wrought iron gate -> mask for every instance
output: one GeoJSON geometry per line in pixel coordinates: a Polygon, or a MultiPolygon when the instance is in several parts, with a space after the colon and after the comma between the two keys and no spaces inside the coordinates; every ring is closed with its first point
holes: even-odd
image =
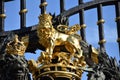
{"type": "MultiPolygon", "coordinates": [[[[55,26],[59,24],[61,24],[68,25],[69,21],[69,17],[70,17],[76,14],[79,14],[79,23],[81,27],[80,34],[80,35],[82,38],[83,42],[81,43],[83,50],[83,51],[85,54],[85,56],[92,55],[88,53],[90,52],[88,51],[92,51],[88,48],[92,45],[88,46],[90,45],[87,43],[86,35],[86,31],[87,27],[85,21],[85,15],[84,17],[85,11],[90,10],[96,8],[97,12],[97,17],[98,21],[96,22],[98,27],[99,42],[98,43],[100,47],[99,51],[99,55],[98,60],[99,58],[99,62],[98,64],[93,66],[94,65],[90,62],[88,57],[86,58],[86,62],[90,65],[90,69],[91,69],[95,72],[93,72],[90,70],[85,70],[89,73],[88,80],[119,80],[120,78],[120,67],[115,58],[110,58],[107,53],[105,47],[105,43],[106,41],[104,37],[105,36],[104,31],[104,23],[105,21],[103,15],[103,7],[111,5],[113,5],[115,8],[116,17],[115,20],[117,27],[116,27],[118,39],[116,41],[118,44],[119,50],[120,52],[120,1],[118,0],[92,0],[88,2],[84,2],[84,0],[78,0],[78,5],[67,10],[65,8],[65,0],[59,0],[60,2],[60,14],[56,16],[52,15],[53,17],[53,25],[55,26]],[[92,64],[89,64],[90,63],[92,64]]],[[[24,36],[28,35],[29,39],[29,43],[27,40],[27,48],[25,52],[29,52],[34,53],[37,49],[44,50],[46,49],[38,42],[37,32],[36,34],[38,24],[30,27],[26,27],[26,17],[27,13],[26,4],[26,0],[20,0],[20,13],[19,11],[20,17],[20,29],[17,30],[7,31],[4,30],[4,23],[6,16],[5,14],[4,3],[13,0],[1,0],[0,3],[0,41],[1,47],[0,45],[1,51],[1,56],[3,56],[5,47],[6,46],[8,41],[11,40],[8,36],[10,35],[11,37],[11,32],[12,32],[18,35],[20,38],[24,36]]],[[[41,2],[39,7],[41,8],[41,14],[45,13],[47,4],[46,0],[42,0],[39,2],[41,2]]],[[[24,80],[22,79],[29,80],[24,78],[18,79],[16,78],[16,80],[24,80]]],[[[10,80],[8,79],[3,79],[0,77],[2,80],[10,80]]],[[[5,64],[1,63],[2,66],[5,64]]],[[[0,70],[1,71],[0,73],[1,75],[2,70],[0,70]]]]}

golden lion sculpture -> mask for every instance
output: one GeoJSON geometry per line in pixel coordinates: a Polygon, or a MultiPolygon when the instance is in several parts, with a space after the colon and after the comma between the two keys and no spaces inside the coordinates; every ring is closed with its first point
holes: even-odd
{"type": "Polygon", "coordinates": [[[39,43],[43,45],[44,46],[46,50],[44,51],[48,53],[50,58],[52,58],[53,51],[56,46],[64,45],[67,51],[68,51],[72,54],[70,55],[72,58],[73,54],[78,53],[81,57],[82,55],[82,53],[80,44],[79,44],[81,40],[81,37],[75,33],[77,32],[77,31],[81,29],[79,25],[78,24],[73,26],[69,28],[67,26],[63,25],[58,25],[58,30],[57,30],[53,27],[51,19],[53,19],[51,18],[53,17],[48,14],[41,14],[39,17],[40,21],[39,19],[39,23],[37,29],[37,34],[39,38],[39,43]],[[59,31],[61,30],[62,32],[59,31]]]}

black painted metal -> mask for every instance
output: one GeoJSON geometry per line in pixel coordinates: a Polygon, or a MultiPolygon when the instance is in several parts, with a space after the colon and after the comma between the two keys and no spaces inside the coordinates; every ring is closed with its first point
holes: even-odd
{"type": "MultiPolygon", "coordinates": [[[[116,8],[116,18],[119,17],[120,17],[120,2],[117,2],[115,6],[116,8]]],[[[118,39],[120,39],[120,19],[118,19],[117,21],[116,19],[117,25],[117,27],[118,39]]],[[[120,53],[120,41],[118,41],[119,47],[119,55],[120,53]]]]}
{"type": "MultiPolygon", "coordinates": [[[[0,16],[0,32],[3,31],[4,31],[4,17],[0,16]]],[[[4,14],[4,0],[0,0],[0,15],[4,14]]]]}
{"type": "Polygon", "coordinates": [[[5,2],[13,1],[15,0],[5,0],[5,2]]]}
{"type": "MultiPolygon", "coordinates": [[[[46,6],[40,6],[41,10],[41,14],[46,13],[46,6]]],[[[45,0],[41,0],[41,4],[47,1],[45,0]]]]}
{"type": "MultiPolygon", "coordinates": [[[[84,25],[85,24],[84,19],[84,9],[81,9],[79,12],[80,24],[80,25],[84,25]]],[[[83,26],[80,31],[80,33],[83,41],[84,40],[86,43],[86,38],[85,29],[83,26]]],[[[83,0],[78,0],[79,5],[83,4],[83,0]]]]}
{"type": "MultiPolygon", "coordinates": [[[[77,6],[65,11],[61,13],[61,15],[68,16],[68,17],[74,15],[74,14],[79,13],[80,10],[83,9],[84,9],[85,12],[86,10],[94,8],[100,3],[104,6],[110,5],[114,5],[117,1],[118,0],[114,1],[116,0],[94,0],[96,1],[91,1],[77,6]]],[[[34,48],[31,46],[36,45],[35,40],[36,39],[32,37],[33,36],[37,35],[36,34],[36,26],[30,26],[30,28],[27,28],[27,27],[23,29],[22,28],[22,32],[19,28],[19,30],[16,30],[12,31],[20,35],[26,34],[27,35],[29,35],[30,33],[31,36],[31,41],[29,42],[33,45],[29,45],[29,48],[25,51],[30,52],[36,50],[36,48],[32,49],[34,48]]],[[[8,35],[9,31],[4,31],[6,32],[2,32],[0,35],[1,38],[3,38],[8,35]]],[[[45,13],[43,11],[47,10],[46,9],[46,7],[43,8],[42,6],[41,13],[45,13]]],[[[43,47],[41,46],[38,47],[41,49],[43,49],[43,47]]],[[[42,0],[41,3],[42,3],[47,0],[42,0]]]]}
{"type": "Polygon", "coordinates": [[[92,0],[94,1],[87,2],[78,6],[71,8],[66,11],[65,11],[60,15],[68,16],[68,17],[78,13],[80,13],[78,12],[82,9],[87,10],[95,8],[97,8],[95,7],[99,4],[103,4],[103,6],[112,5],[114,5],[117,0],[116,1],[114,0],[92,0]]]}
{"type": "MultiPolygon", "coordinates": [[[[99,41],[105,40],[104,39],[104,30],[103,26],[104,28],[103,23],[99,23],[98,25],[99,33],[99,41]]],[[[102,4],[99,4],[97,8],[98,16],[98,21],[102,20],[103,19],[102,12],[102,4]]],[[[105,51],[105,47],[103,42],[98,44],[100,45],[100,49],[103,53],[105,51]]]]}
{"type": "MultiPolygon", "coordinates": [[[[102,12],[102,7],[104,6],[111,5],[115,5],[116,7],[116,17],[118,18],[116,23],[117,23],[118,40],[119,39],[120,37],[120,19],[117,17],[120,17],[120,1],[116,0],[94,0],[89,2],[83,3],[83,0],[77,0],[79,1],[79,5],[68,10],[65,10],[65,5],[64,0],[60,0],[60,15],[67,17],[69,17],[75,14],[79,13],[80,19],[80,25],[81,25],[85,24],[84,19],[84,11],[95,8],[97,8],[98,14],[98,21],[102,19],[103,19],[102,12]]],[[[104,43],[101,42],[100,45],[100,50],[102,51],[98,53],[102,53],[98,56],[99,58],[99,64],[92,67],[95,71],[95,72],[90,75],[93,76],[88,78],[95,78],[93,79],[87,79],[90,80],[109,80],[120,80],[120,68],[117,64],[116,60],[112,58],[108,58],[110,57],[103,51],[105,51],[105,47],[104,43]]],[[[2,38],[3,40],[10,32],[14,32],[14,33],[19,35],[19,37],[21,37],[25,35],[29,35],[29,44],[27,48],[26,52],[31,52],[33,53],[38,49],[44,50],[44,47],[38,43],[38,39],[37,35],[36,30],[37,25],[29,27],[26,27],[26,16],[25,12],[24,15],[22,12],[21,17],[21,27],[22,29],[15,30],[11,31],[4,31],[4,19],[0,19],[0,23],[1,23],[0,27],[2,32],[0,32],[0,43],[2,42],[2,38]],[[1,26],[2,24],[2,28],[1,26]]],[[[104,35],[103,22],[101,22],[98,24],[99,34],[99,41],[104,40],[104,35]]],[[[46,9],[46,0],[41,0],[41,4],[44,3],[44,4],[40,6],[41,10],[41,14],[45,13],[46,9]]],[[[4,7],[3,0],[1,0],[0,1],[0,14],[4,14],[4,7]]],[[[87,42],[86,39],[85,30],[83,27],[81,30],[81,35],[83,40],[87,42]]],[[[26,0],[21,0],[21,10],[25,9],[26,7],[26,0]]],[[[89,51],[87,51],[88,45],[87,46],[83,43],[82,47],[85,47],[84,50],[88,56],[89,51]]],[[[118,41],[119,47],[120,49],[120,42],[118,41]]],[[[4,0],[5,1],[13,1],[11,0],[4,0]]],[[[88,63],[89,61],[91,59],[88,59],[88,63]]],[[[0,67],[0,73],[1,71],[2,67],[1,69],[0,67]]],[[[2,64],[1,62],[0,65],[2,64]]],[[[9,65],[8,63],[7,65],[9,65]]],[[[0,76],[1,78],[1,74],[0,76]]],[[[5,80],[4,78],[3,80],[5,80]]]]}
{"type": "Polygon", "coordinates": [[[64,0],[60,0],[60,13],[64,12],[65,10],[65,1],[64,0]]]}
{"type": "MultiPolygon", "coordinates": [[[[26,26],[26,12],[20,12],[20,26],[21,28],[25,28],[26,26]]],[[[20,9],[21,11],[25,9],[26,9],[26,0],[20,0],[20,9]]]]}

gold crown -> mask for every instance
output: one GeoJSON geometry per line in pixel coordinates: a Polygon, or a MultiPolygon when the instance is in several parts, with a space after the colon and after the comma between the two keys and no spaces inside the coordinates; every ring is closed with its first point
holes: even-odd
{"type": "Polygon", "coordinates": [[[9,54],[14,54],[23,56],[26,49],[26,45],[25,47],[24,42],[18,40],[18,35],[15,35],[14,39],[8,43],[7,44],[6,49],[6,53],[9,54]]]}
{"type": "Polygon", "coordinates": [[[41,52],[41,56],[38,59],[38,64],[40,61],[40,65],[36,65],[36,62],[32,60],[30,62],[29,60],[29,65],[33,65],[29,67],[31,68],[30,70],[32,73],[34,80],[43,80],[42,78],[44,77],[45,80],[46,76],[48,78],[50,78],[50,80],[54,80],[54,79],[56,80],[58,78],[64,78],[68,80],[68,79],[71,80],[71,79],[80,80],[83,72],[84,67],[85,69],[86,63],[84,60],[84,58],[82,55],[80,58],[79,54],[75,54],[74,57],[70,57],[71,54],[64,52],[57,52],[53,53],[52,58],[49,58],[49,54],[45,52],[41,52]]]}
{"type": "Polygon", "coordinates": [[[51,15],[47,14],[41,14],[39,17],[40,22],[41,21],[46,20],[47,21],[51,21],[52,17],[51,15]]]}

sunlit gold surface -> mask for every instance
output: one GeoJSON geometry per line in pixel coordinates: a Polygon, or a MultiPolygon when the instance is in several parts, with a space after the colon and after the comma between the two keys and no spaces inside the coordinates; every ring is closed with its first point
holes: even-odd
{"type": "Polygon", "coordinates": [[[101,40],[97,43],[100,44],[105,43],[107,41],[104,39],[102,40],[101,40]]]}
{"type": "Polygon", "coordinates": [[[82,28],[86,28],[86,24],[82,24],[81,27],[82,28]]]}
{"type": "Polygon", "coordinates": [[[0,18],[5,18],[7,16],[4,14],[0,14],[0,18]]]}
{"type": "Polygon", "coordinates": [[[26,47],[27,49],[29,42],[29,36],[27,34],[25,37],[24,35],[21,39],[22,42],[24,42],[24,44],[26,47]]]}
{"type": "Polygon", "coordinates": [[[28,10],[26,9],[24,9],[20,11],[19,14],[23,13],[27,13],[28,10]]]}
{"type": "Polygon", "coordinates": [[[116,21],[120,20],[120,16],[118,17],[116,17],[115,21],[118,22],[116,21]]]}
{"type": "Polygon", "coordinates": [[[23,56],[26,49],[26,45],[25,47],[24,42],[18,40],[18,36],[16,34],[14,40],[9,42],[6,47],[6,53],[9,54],[14,54],[18,55],[23,56]]]}
{"type": "Polygon", "coordinates": [[[40,6],[40,7],[47,6],[47,2],[43,2],[40,6]]]}
{"type": "Polygon", "coordinates": [[[83,55],[80,53],[81,50],[81,47],[79,43],[81,39],[82,38],[78,35],[74,33],[79,29],[81,28],[77,25],[76,25],[72,27],[68,30],[67,31],[66,33],[61,33],[54,29],[53,25],[52,27],[52,21],[51,23],[52,16],[51,16],[47,14],[43,14],[41,15],[40,16],[40,21],[37,29],[37,33],[39,38],[39,43],[43,45],[46,49],[46,53],[47,52],[51,55],[53,52],[54,47],[60,45],[65,45],[66,49],[74,49],[72,50],[67,50],[70,51],[75,51],[70,53],[73,53],[78,52],[78,54],[79,54],[83,55]],[[67,46],[68,44],[69,46],[69,47],[67,46]],[[69,48],[70,47],[72,48],[69,48]]]}
{"type": "Polygon", "coordinates": [[[97,23],[98,26],[100,23],[104,23],[106,21],[104,19],[100,19],[97,23]]]}
{"type": "Polygon", "coordinates": [[[98,63],[98,56],[99,54],[97,50],[93,47],[92,48],[91,58],[97,65],[98,63]]]}
{"type": "Polygon", "coordinates": [[[79,80],[81,77],[83,72],[82,68],[84,68],[86,67],[86,63],[84,59],[83,52],[80,45],[81,38],[77,33],[77,31],[81,29],[80,25],[76,24],[76,25],[70,27],[65,25],[58,25],[57,28],[59,30],[54,29],[54,28],[51,21],[52,18],[53,17],[48,14],[41,14],[39,18],[40,20],[38,21],[40,21],[37,28],[37,34],[39,38],[39,43],[45,47],[45,51],[42,51],[41,54],[36,62],[32,60],[30,62],[29,60],[29,65],[31,65],[30,70],[33,70],[32,73],[35,74],[36,72],[40,74],[37,75],[33,75],[34,79],[36,80],[38,77],[46,75],[49,75],[53,77],[59,77],[74,78],[77,80],[79,80]],[[64,45],[64,50],[62,50],[63,48],[64,45]],[[37,72],[36,70],[37,67],[37,72]]]}
{"type": "Polygon", "coordinates": [[[120,38],[119,39],[118,37],[117,42],[120,42],[120,38]]]}

